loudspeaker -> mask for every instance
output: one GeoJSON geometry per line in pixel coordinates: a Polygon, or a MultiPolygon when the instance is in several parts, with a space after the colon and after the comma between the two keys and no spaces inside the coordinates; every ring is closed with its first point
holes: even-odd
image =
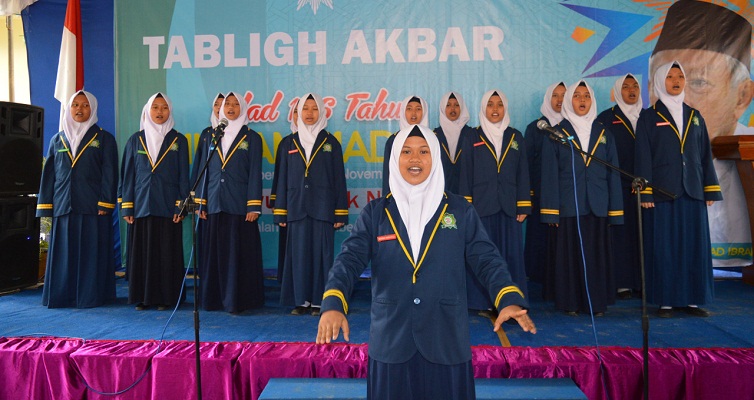
{"type": "Polygon", "coordinates": [[[42,155],[44,110],[40,107],[16,103],[0,102],[0,196],[9,196],[38,193],[42,169],[42,155]]]}
{"type": "Polygon", "coordinates": [[[0,291],[8,290],[30,286],[37,282],[39,266],[39,243],[40,225],[39,220],[35,218],[36,202],[36,197],[19,196],[13,197],[0,198],[0,291]]]}

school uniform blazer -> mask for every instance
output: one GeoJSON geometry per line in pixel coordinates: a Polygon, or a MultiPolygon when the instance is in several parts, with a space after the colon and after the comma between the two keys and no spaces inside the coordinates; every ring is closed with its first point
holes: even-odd
{"type": "Polygon", "coordinates": [[[204,166],[204,162],[199,162],[198,158],[201,154],[205,155],[204,159],[206,162],[206,154],[208,150],[206,143],[212,140],[214,130],[211,126],[206,128],[200,133],[199,140],[196,144],[195,153],[191,164],[190,187],[194,187],[198,178],[202,181],[195,187],[197,191],[201,190],[202,183],[205,183],[205,178],[206,172],[200,176],[198,175],[203,172],[201,170],[204,166]]]}
{"type": "MultiPolygon", "coordinates": [[[[579,215],[593,214],[598,217],[608,218],[609,224],[622,224],[624,216],[619,173],[590,158],[574,152],[574,159],[579,215]]],[[[542,153],[541,211],[541,223],[558,223],[561,217],[577,217],[574,196],[574,183],[572,163],[572,151],[570,147],[550,140],[544,142],[542,153]]],[[[597,157],[611,164],[619,166],[613,135],[601,123],[595,120],[592,125],[589,147],[586,151],[590,156],[597,157]]],[[[571,123],[565,119],[556,127],[569,136],[573,137],[572,143],[575,149],[583,149],[571,123]]]]}
{"type": "Polygon", "coordinates": [[[461,172],[459,193],[472,203],[480,216],[485,217],[502,211],[510,217],[515,217],[519,214],[531,214],[531,200],[528,164],[526,151],[522,134],[516,129],[509,127],[503,132],[502,154],[498,160],[492,142],[479,126],[472,136],[464,142],[465,146],[461,172]]]}
{"type": "Polygon", "coordinates": [[[348,223],[348,202],[342,148],[337,139],[325,130],[321,130],[316,139],[308,162],[305,157],[298,133],[292,134],[283,139],[279,144],[280,160],[278,181],[276,189],[275,207],[273,213],[275,223],[284,223],[297,221],[308,217],[332,223],[348,223]]]}
{"type": "MultiPolygon", "coordinates": [[[[711,147],[704,119],[699,112],[683,103],[684,122],[686,126],[682,128],[683,136],[676,125],[666,106],[659,99],[655,105],[642,111],[637,126],[637,134],[635,154],[635,173],[651,183],[678,196],[685,193],[695,200],[722,200],[722,195],[717,176],[712,162],[711,147]]],[[[672,200],[665,196],[654,192],[651,186],[641,191],[643,202],[658,202],[672,200]]]]}
{"type": "MultiPolygon", "coordinates": [[[[636,135],[629,119],[622,111],[618,105],[605,110],[597,116],[597,120],[607,127],[613,136],[620,166],[621,169],[629,173],[633,174],[634,170],[634,163],[636,135]]],[[[632,179],[622,175],[620,176],[624,194],[628,191],[630,194],[632,186],[632,179]]]]}
{"type": "Polygon", "coordinates": [[[532,198],[540,196],[539,190],[541,179],[541,156],[543,143],[546,139],[547,132],[541,130],[537,127],[537,123],[541,120],[547,121],[548,125],[552,125],[544,115],[538,119],[533,121],[526,127],[524,139],[529,170],[530,186],[530,194],[532,198]]]}
{"type": "Polygon", "coordinates": [[[139,131],[129,138],[124,149],[122,164],[120,193],[121,215],[139,218],[153,216],[171,218],[180,211],[179,203],[187,197],[189,188],[188,142],[186,137],[172,128],[165,136],[158,156],[154,161],[148,153],[144,131],[139,131]]]}
{"type": "Polygon", "coordinates": [[[345,240],[330,272],[322,304],[322,311],[336,310],[348,314],[348,302],[354,286],[363,270],[371,264],[371,281],[372,295],[369,356],[383,363],[401,363],[407,361],[418,351],[431,362],[448,365],[471,360],[466,290],[466,263],[485,286],[498,311],[509,305],[528,306],[521,292],[512,281],[505,262],[495,246],[489,239],[474,208],[460,196],[446,193],[435,214],[425,228],[419,257],[412,257],[406,229],[392,195],[371,201],[362,211],[349,237],[345,240]]]}
{"type": "Polygon", "coordinates": [[[276,152],[274,168],[273,180],[272,180],[270,196],[269,195],[271,207],[274,209],[274,206],[277,195],[277,191],[278,181],[280,173],[279,173],[281,161],[284,156],[287,155],[284,151],[283,147],[278,145],[276,152]]]}
{"type": "Polygon", "coordinates": [[[474,134],[474,129],[465,124],[461,131],[455,154],[451,155],[446,137],[442,127],[435,128],[434,131],[441,145],[441,159],[443,167],[445,182],[445,190],[457,194],[459,191],[460,184],[461,162],[463,151],[463,143],[474,134]]]}
{"type": "Polygon", "coordinates": [[[244,216],[250,212],[261,213],[262,199],[262,140],[258,133],[243,125],[225,155],[219,142],[216,147],[212,141],[212,132],[204,133],[200,138],[195,157],[195,163],[199,163],[198,169],[205,163],[211,153],[213,153],[206,174],[206,179],[201,181],[196,195],[200,208],[204,207],[209,215],[222,212],[233,215],[244,216]]]}
{"type": "Polygon", "coordinates": [[[52,137],[42,172],[36,215],[38,217],[59,217],[70,213],[96,215],[101,211],[112,213],[116,207],[118,182],[118,164],[117,145],[113,135],[94,124],[85,134],[79,145],[79,152],[74,157],[64,133],[60,132],[52,137]]]}

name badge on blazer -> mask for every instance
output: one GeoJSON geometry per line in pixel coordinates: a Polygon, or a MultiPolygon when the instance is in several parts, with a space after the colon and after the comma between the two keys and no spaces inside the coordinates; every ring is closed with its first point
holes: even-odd
{"type": "Polygon", "coordinates": [[[388,241],[392,240],[396,240],[397,238],[396,234],[389,234],[385,235],[382,235],[377,237],[377,241],[380,242],[388,241]]]}
{"type": "Polygon", "coordinates": [[[666,122],[668,121],[664,122],[660,122],[656,123],[656,126],[669,126],[670,124],[670,122],[666,122]]]}
{"type": "Polygon", "coordinates": [[[298,153],[298,149],[292,149],[294,150],[290,150],[289,149],[288,154],[293,154],[298,153]]]}
{"type": "Polygon", "coordinates": [[[616,120],[612,121],[612,124],[620,124],[623,122],[620,120],[616,120]]]}
{"type": "Polygon", "coordinates": [[[476,147],[484,145],[486,143],[483,141],[479,141],[481,142],[474,143],[473,146],[476,147]]]}

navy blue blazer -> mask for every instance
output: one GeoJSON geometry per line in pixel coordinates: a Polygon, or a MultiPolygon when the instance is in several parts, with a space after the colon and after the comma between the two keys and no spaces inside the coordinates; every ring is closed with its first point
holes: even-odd
{"type": "Polygon", "coordinates": [[[64,132],[58,133],[52,137],[42,172],[36,215],[38,217],[59,217],[70,213],[96,215],[101,210],[111,214],[116,207],[118,183],[118,165],[117,144],[112,134],[103,130],[96,123],[86,132],[79,145],[79,150],[74,158],[64,132]]]}
{"type": "Polygon", "coordinates": [[[515,217],[519,214],[531,214],[531,200],[528,164],[526,150],[522,134],[516,129],[509,127],[503,132],[502,152],[501,159],[497,159],[492,141],[487,137],[482,128],[478,126],[472,136],[464,142],[464,156],[462,162],[459,193],[474,205],[479,215],[483,217],[492,215],[502,211],[510,217],[515,217]]]}
{"type": "Polygon", "coordinates": [[[530,181],[530,193],[532,198],[541,196],[539,192],[541,181],[541,156],[543,143],[546,139],[547,132],[541,130],[537,127],[537,123],[541,120],[547,121],[549,125],[552,125],[544,115],[538,119],[533,121],[526,127],[524,141],[526,149],[530,181]]]}
{"type": "Polygon", "coordinates": [[[382,363],[399,363],[407,361],[418,351],[430,362],[448,365],[461,363],[471,360],[466,289],[466,264],[484,284],[498,311],[509,305],[528,306],[521,292],[512,281],[505,262],[495,246],[489,239],[474,208],[459,195],[446,194],[432,219],[425,228],[421,246],[421,255],[416,263],[410,255],[408,235],[392,195],[371,201],[362,211],[349,237],[345,240],[330,272],[322,304],[322,311],[335,310],[348,314],[348,302],[354,286],[363,270],[371,264],[371,279],[372,295],[369,356],[382,363]]]}
{"type": "Polygon", "coordinates": [[[344,224],[348,222],[348,201],[342,149],[337,139],[323,129],[318,135],[313,146],[313,153],[307,163],[298,133],[286,136],[279,144],[280,161],[277,179],[275,205],[273,212],[275,223],[284,223],[301,220],[308,216],[315,219],[332,223],[340,222],[344,224]]]}
{"type": "MultiPolygon", "coordinates": [[[[629,119],[622,111],[618,105],[605,110],[597,116],[597,120],[601,122],[604,126],[608,128],[613,136],[620,166],[620,168],[629,173],[634,174],[634,163],[636,135],[629,119]]],[[[630,195],[632,188],[632,180],[628,177],[621,175],[621,180],[624,194],[628,191],[630,195]]]]}
{"type": "Polygon", "coordinates": [[[458,194],[460,187],[460,178],[463,155],[463,143],[474,134],[474,129],[465,124],[461,131],[455,154],[450,154],[448,143],[442,127],[435,128],[434,131],[441,145],[441,158],[444,174],[446,191],[458,194]]]}
{"type": "MultiPolygon", "coordinates": [[[[283,147],[278,145],[275,158],[273,179],[271,184],[270,201],[271,207],[275,208],[274,207],[275,202],[277,195],[278,177],[279,179],[280,164],[283,157],[285,156],[283,147]]],[[[293,135],[292,133],[287,136],[293,135]]],[[[287,137],[282,139],[285,140],[287,137]]]]}
{"type": "Polygon", "coordinates": [[[216,148],[212,143],[212,131],[203,133],[198,143],[194,163],[195,179],[199,169],[208,159],[210,150],[215,152],[210,161],[206,174],[206,178],[200,182],[196,195],[196,201],[200,203],[200,209],[205,209],[209,215],[222,212],[233,215],[244,216],[250,212],[261,213],[262,199],[262,141],[258,133],[243,125],[230,147],[227,154],[223,154],[219,142],[216,148]]]}
{"type": "MultiPolygon", "coordinates": [[[[705,122],[700,113],[684,103],[683,108],[684,120],[686,124],[681,135],[666,106],[659,99],[655,105],[642,111],[637,124],[635,158],[635,172],[648,180],[650,184],[654,184],[678,196],[685,193],[696,200],[722,200],[722,195],[717,176],[712,162],[711,147],[705,122]]],[[[658,202],[672,200],[666,196],[656,193],[649,187],[641,192],[643,202],[658,202]]]]}
{"type": "Polygon", "coordinates": [[[137,218],[152,216],[171,218],[180,211],[180,202],[188,196],[189,186],[188,142],[184,135],[173,129],[165,135],[158,157],[154,161],[148,154],[144,130],[137,132],[129,138],[124,149],[121,176],[120,199],[122,216],[133,216],[137,218]]]}
{"type": "MultiPolygon", "coordinates": [[[[593,214],[598,217],[607,217],[610,224],[622,224],[624,216],[619,173],[579,153],[573,152],[575,156],[575,170],[579,215],[593,214]]],[[[546,223],[559,223],[560,217],[577,217],[574,196],[574,183],[572,163],[572,151],[570,147],[549,140],[544,142],[542,154],[541,211],[541,222],[546,223]]],[[[589,144],[590,148],[584,151],[609,163],[618,166],[619,164],[613,136],[601,123],[595,120],[592,125],[589,144]]],[[[570,122],[565,119],[556,127],[566,134],[573,137],[573,148],[582,149],[581,144],[570,122]]]]}

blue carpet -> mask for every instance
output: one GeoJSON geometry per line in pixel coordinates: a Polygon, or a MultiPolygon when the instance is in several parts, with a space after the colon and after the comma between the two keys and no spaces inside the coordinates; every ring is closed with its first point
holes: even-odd
{"type": "MultiPolygon", "coordinates": [[[[13,337],[38,335],[90,339],[137,340],[159,339],[171,312],[151,310],[135,311],[132,305],[126,305],[127,287],[124,279],[118,279],[118,301],[109,305],[92,309],[48,309],[41,305],[41,289],[28,289],[0,297],[0,336],[13,337]]],[[[678,348],[715,347],[752,348],[754,344],[754,287],[745,285],[739,280],[720,280],[715,282],[716,299],[705,307],[714,314],[708,318],[692,317],[679,312],[671,319],[655,318],[656,307],[650,307],[650,347],[674,347],[678,348]]],[[[279,285],[270,278],[266,282],[266,307],[234,315],[218,311],[200,311],[201,328],[199,337],[203,341],[242,341],[311,342],[315,338],[318,318],[307,315],[295,316],[289,314],[290,309],[279,305],[279,285]]],[[[595,346],[590,316],[569,317],[557,311],[551,304],[540,300],[540,285],[530,284],[531,315],[538,327],[537,335],[523,333],[519,327],[505,324],[504,328],[513,346],[595,346]]],[[[640,299],[619,300],[604,316],[596,319],[597,335],[600,346],[623,346],[641,348],[642,342],[640,299]]],[[[370,293],[368,279],[357,285],[351,304],[349,319],[351,343],[365,343],[368,339],[370,293]]],[[[187,301],[180,306],[165,333],[165,340],[193,340],[193,289],[189,281],[187,301]]],[[[500,345],[488,319],[470,314],[471,345],[500,345]]]]}

